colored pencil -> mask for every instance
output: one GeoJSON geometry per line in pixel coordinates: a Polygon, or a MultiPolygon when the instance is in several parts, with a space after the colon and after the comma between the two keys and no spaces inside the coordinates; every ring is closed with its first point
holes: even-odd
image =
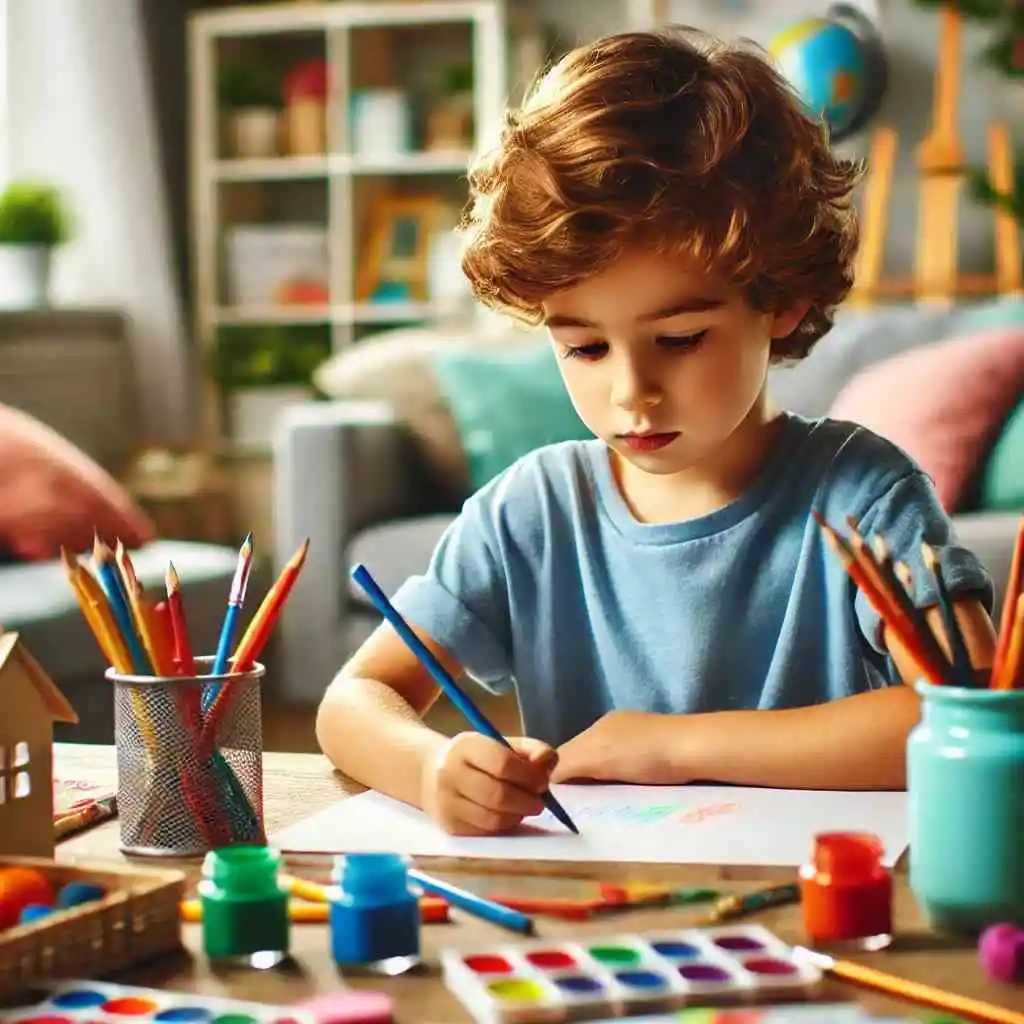
{"type": "Polygon", "coordinates": [[[131,658],[127,646],[115,620],[104,590],[87,566],[77,563],[74,570],[74,585],[79,588],[104,639],[101,645],[109,647],[110,663],[118,673],[129,674],[132,670],[131,658]]]}
{"type": "Polygon", "coordinates": [[[149,630],[149,625],[143,605],[144,591],[135,571],[131,558],[122,541],[118,539],[115,544],[114,561],[118,570],[123,593],[126,599],[130,618],[138,639],[140,640],[149,664],[155,674],[160,675],[157,656],[154,651],[153,639],[149,630]]]}
{"type": "Polygon", "coordinates": [[[93,556],[93,564],[97,579],[104,592],[112,613],[128,649],[131,661],[132,671],[137,674],[147,674],[150,670],[147,657],[134,626],[129,605],[113,555],[109,547],[97,534],[94,539],[93,556]]]}
{"type": "Polygon", "coordinates": [[[179,675],[191,677],[195,675],[195,663],[189,635],[186,615],[180,590],[180,580],[173,563],[169,561],[165,576],[165,585],[167,596],[167,604],[172,630],[175,668],[179,675]]]}
{"type": "MultiPolygon", "coordinates": [[[[435,682],[476,730],[511,749],[511,744],[481,712],[433,654],[423,643],[385,595],[364,565],[360,564],[353,568],[352,577],[367,594],[377,609],[396,631],[400,637],[425,667],[435,682]]],[[[549,790],[542,794],[543,802],[555,817],[572,832],[578,834],[579,830],[553,794],[549,790]]]]}
{"type": "Polygon", "coordinates": [[[888,602],[857,561],[850,547],[837,532],[815,511],[814,516],[823,531],[826,541],[856,586],[861,590],[872,607],[899,640],[924,677],[934,684],[941,684],[948,681],[948,674],[942,665],[936,664],[915,636],[910,623],[903,617],[894,615],[888,602]]]}
{"type": "Polygon", "coordinates": [[[923,611],[916,606],[911,595],[913,593],[909,574],[907,586],[902,583],[893,564],[892,552],[887,541],[881,536],[875,536],[874,541],[874,561],[881,579],[913,627],[914,633],[929,657],[933,659],[937,665],[943,665],[944,674],[951,669],[949,661],[935,637],[923,611]]]}
{"type": "Polygon", "coordinates": [[[726,896],[716,901],[706,919],[706,923],[711,924],[733,919],[773,907],[788,905],[801,902],[801,891],[799,885],[794,883],[789,883],[769,887],[741,895],[726,896]]]}
{"type": "Polygon", "coordinates": [[[116,794],[94,800],[59,817],[54,821],[55,839],[59,841],[92,828],[109,820],[113,820],[117,815],[117,805],[116,794]]]}
{"type": "Polygon", "coordinates": [[[1007,656],[1014,629],[1014,619],[1024,580],[1024,515],[1021,516],[1011,559],[1011,565],[1003,607],[992,671],[992,686],[1000,685],[1009,677],[1003,670],[1003,664],[1007,656]]]}
{"type": "Polygon", "coordinates": [[[267,593],[236,648],[233,658],[233,672],[248,671],[261,652],[305,563],[310,542],[308,537],[285,565],[276,581],[267,593]]]}
{"type": "Polygon", "coordinates": [[[887,973],[879,969],[848,961],[840,960],[804,947],[796,947],[794,951],[798,958],[814,965],[837,978],[922,1005],[926,1005],[954,1014],[996,1024],[1024,1024],[1024,1013],[1001,1007],[887,973]]]}
{"type": "Polygon", "coordinates": [[[410,882],[421,889],[425,894],[439,896],[448,903],[488,922],[520,934],[531,935],[535,934],[535,926],[531,918],[521,912],[494,902],[486,898],[425,874],[416,869],[409,869],[407,873],[410,882]]]}
{"type": "MultiPolygon", "coordinates": [[[[300,924],[324,924],[330,920],[330,906],[326,903],[289,900],[288,907],[288,915],[291,923],[300,924]]],[[[421,897],[419,902],[421,924],[446,923],[449,919],[448,904],[443,900],[432,897],[421,897]]],[[[180,920],[187,923],[199,923],[203,920],[202,905],[199,899],[185,899],[179,905],[180,920]]]]}
{"type": "MultiPolygon", "coordinates": [[[[231,665],[231,674],[249,671],[258,659],[270,635],[305,562],[310,542],[308,537],[286,564],[278,578],[267,593],[236,648],[231,665]]],[[[230,689],[222,689],[210,704],[206,716],[208,727],[215,730],[216,724],[224,710],[230,695],[230,689]]]]}
{"type": "Polygon", "coordinates": [[[142,611],[147,621],[158,669],[159,676],[168,677],[176,674],[173,627],[168,601],[164,600],[157,601],[147,594],[141,601],[142,611]]]}
{"type": "Polygon", "coordinates": [[[81,566],[73,556],[62,546],[60,550],[60,557],[74,594],[84,617],[102,653],[109,663],[116,666],[119,657],[111,636],[111,631],[98,610],[87,595],[80,580],[81,566]]]}
{"type": "MultiPolygon", "coordinates": [[[[252,564],[254,545],[252,534],[248,533],[240,548],[235,573],[230,587],[228,603],[211,672],[215,676],[224,675],[228,669],[230,650],[238,620],[245,600],[247,586],[252,564]]],[[[220,689],[220,684],[210,684],[203,694],[203,713],[207,711],[220,689]]]]}
{"type": "Polygon", "coordinates": [[[992,688],[1007,690],[1024,688],[1024,593],[1017,598],[1015,611],[1009,630],[1010,636],[1000,668],[1000,675],[992,680],[992,688]]]}
{"type": "Polygon", "coordinates": [[[937,553],[931,545],[926,542],[921,545],[922,554],[926,566],[931,572],[935,580],[939,601],[940,611],[944,624],[955,676],[961,686],[969,688],[974,686],[972,663],[962,631],[956,617],[955,606],[946,585],[937,553]]]}

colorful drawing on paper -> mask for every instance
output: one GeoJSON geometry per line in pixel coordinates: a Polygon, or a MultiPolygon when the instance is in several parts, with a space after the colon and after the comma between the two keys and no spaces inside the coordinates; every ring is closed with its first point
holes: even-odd
{"type": "MultiPolygon", "coordinates": [[[[628,805],[601,805],[582,803],[574,805],[573,816],[578,825],[670,825],[693,826],[734,814],[742,810],[742,806],[738,801],[709,803],[693,807],[681,802],[628,805]]],[[[535,819],[536,824],[546,828],[558,822],[548,810],[535,819]]]]}

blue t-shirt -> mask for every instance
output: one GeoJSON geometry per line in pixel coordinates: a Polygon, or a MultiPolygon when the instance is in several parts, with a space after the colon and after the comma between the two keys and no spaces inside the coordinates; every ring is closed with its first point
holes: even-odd
{"type": "Polygon", "coordinates": [[[788,413],[771,455],[741,497],[704,516],[667,524],[644,524],[633,517],[614,479],[607,446],[599,440],[562,442],[528,454],[469,498],[438,544],[426,572],[405,582],[392,601],[401,613],[453,653],[469,675],[495,691],[515,685],[527,734],[558,746],[615,708],[680,713],[736,709],[776,709],[817,704],[899,681],[881,643],[880,621],[827,545],[810,511],[816,509],[845,535],[850,514],[868,537],[880,533],[911,570],[916,604],[936,604],[935,580],[922,563],[922,540],[938,549],[951,593],[976,592],[991,610],[992,581],[974,555],[959,545],[928,477],[896,446],[855,424],[788,413]]]}

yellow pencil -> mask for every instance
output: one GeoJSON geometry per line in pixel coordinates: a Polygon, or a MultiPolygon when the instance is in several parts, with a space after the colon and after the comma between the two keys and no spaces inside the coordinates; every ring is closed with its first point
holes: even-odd
{"type": "Polygon", "coordinates": [[[77,601],[84,617],[105,658],[110,664],[114,664],[116,655],[108,632],[96,610],[89,601],[83,589],[80,579],[81,567],[73,557],[62,547],[60,553],[63,564],[77,601]]]}
{"type": "Polygon", "coordinates": [[[98,636],[105,638],[99,642],[108,648],[108,659],[118,672],[129,673],[133,670],[128,650],[102,589],[87,567],[74,562],[69,569],[76,592],[81,594],[86,606],[91,610],[85,613],[88,622],[97,624],[98,636]]]}

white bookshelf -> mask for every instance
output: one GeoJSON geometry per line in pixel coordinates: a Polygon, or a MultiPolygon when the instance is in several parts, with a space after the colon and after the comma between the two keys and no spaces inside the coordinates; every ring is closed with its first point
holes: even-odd
{"type": "Polygon", "coordinates": [[[255,327],[319,327],[328,332],[331,351],[353,343],[369,331],[404,322],[430,320],[438,309],[429,301],[360,301],[356,291],[357,272],[368,236],[367,215],[380,193],[444,196],[454,210],[465,198],[465,173],[473,152],[498,135],[509,91],[507,27],[512,0],[344,0],[340,2],[294,2],[208,9],[192,15],[189,31],[190,173],[194,328],[202,356],[203,434],[211,445],[226,454],[236,454],[224,394],[209,371],[207,361],[223,329],[255,327]],[[329,80],[322,153],[238,159],[226,150],[217,87],[220,63],[247,46],[251,53],[273,52],[325,60],[329,80]],[[450,57],[460,45],[466,50],[457,56],[471,65],[473,137],[465,148],[398,152],[384,156],[359,154],[351,146],[350,98],[358,87],[390,85],[389,75],[401,77],[408,68],[393,66],[410,55],[427,65],[434,48],[450,57]],[[327,238],[327,301],[316,305],[235,305],[225,284],[225,234],[236,225],[291,222],[322,226],[327,238]],[[289,218],[288,205],[302,212],[289,218]]]}

